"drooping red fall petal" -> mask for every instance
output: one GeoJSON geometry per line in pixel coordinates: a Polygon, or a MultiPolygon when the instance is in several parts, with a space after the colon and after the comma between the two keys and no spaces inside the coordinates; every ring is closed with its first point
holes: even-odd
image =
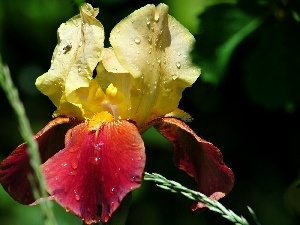
{"type": "MultiPolygon", "coordinates": [[[[233,171],[224,164],[222,154],[218,148],[211,143],[204,140],[196,135],[196,133],[192,130],[183,122],[174,118],[163,118],[153,122],[155,123],[155,128],[163,135],[172,142],[174,149],[174,161],[177,167],[183,170],[197,181],[198,191],[208,196],[212,199],[217,200],[225,196],[233,188],[234,180],[233,171]]],[[[195,210],[205,207],[205,204],[199,202],[192,208],[195,210]]]]}
{"type": "Polygon", "coordinates": [[[55,199],[60,204],[68,211],[70,211],[84,220],[88,224],[100,221],[107,221],[119,205],[128,192],[140,186],[145,164],[145,151],[143,142],[137,128],[132,123],[122,120],[103,124],[99,131],[89,131],[87,122],[74,127],[68,134],[66,140],[66,147],[51,158],[42,166],[49,192],[55,199]]]}
{"type": "MultiPolygon", "coordinates": [[[[32,193],[32,189],[28,179],[28,175],[33,175],[33,171],[30,165],[28,156],[27,151],[26,143],[23,143],[16,148],[8,157],[1,162],[0,167],[0,182],[6,191],[17,201],[23,204],[32,204],[35,200],[32,193]]],[[[50,122],[40,131],[33,137],[38,143],[41,158],[44,163],[48,158],[52,156],[61,149],[64,148],[64,138],[66,133],[68,129],[73,126],[75,122],[72,119],[59,117],[55,119],[50,122]]]]}

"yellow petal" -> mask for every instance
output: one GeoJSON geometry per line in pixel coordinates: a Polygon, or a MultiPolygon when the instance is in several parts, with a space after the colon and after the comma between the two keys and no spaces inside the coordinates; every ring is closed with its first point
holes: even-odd
{"type": "Polygon", "coordinates": [[[194,42],[194,38],[191,33],[172,17],[168,15],[168,7],[164,4],[160,4],[156,7],[153,5],[148,5],[134,12],[119,23],[112,31],[110,37],[110,42],[116,55],[117,59],[124,68],[135,78],[133,84],[131,95],[132,112],[131,117],[139,126],[149,120],[161,116],[171,112],[177,108],[184,89],[192,84],[197,79],[200,74],[200,69],[192,65],[189,55],[194,42]]]}
{"type": "Polygon", "coordinates": [[[179,119],[185,122],[190,122],[194,119],[191,116],[191,115],[184,111],[178,108],[176,109],[172,112],[165,115],[165,117],[174,117],[179,119]]]}
{"type": "MultiPolygon", "coordinates": [[[[80,15],[75,16],[65,23],[60,26],[58,30],[58,43],[53,54],[49,71],[38,78],[36,82],[36,86],[41,92],[49,97],[58,109],[56,113],[61,114],[69,113],[70,104],[74,104],[79,107],[76,103],[81,96],[74,95],[76,90],[85,87],[89,87],[90,81],[93,71],[100,59],[101,53],[104,43],[104,30],[102,24],[95,18],[98,13],[98,9],[94,9],[90,4],[83,4],[80,10],[80,15]],[[69,110],[62,110],[66,108],[69,110]]],[[[80,118],[82,115],[78,115],[80,118]]]]}
{"type": "Polygon", "coordinates": [[[115,109],[113,113],[114,115],[123,119],[130,119],[131,111],[131,92],[133,77],[129,74],[127,70],[123,68],[116,58],[116,57],[112,49],[104,49],[102,55],[102,59],[99,63],[96,69],[97,73],[95,79],[99,85],[103,89],[101,90],[106,90],[107,97],[112,105],[115,109]]]}

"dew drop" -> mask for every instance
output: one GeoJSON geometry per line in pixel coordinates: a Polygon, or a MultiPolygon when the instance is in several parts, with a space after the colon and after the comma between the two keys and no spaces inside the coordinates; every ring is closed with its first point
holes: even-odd
{"type": "Polygon", "coordinates": [[[65,208],[66,212],[70,212],[70,209],[67,207],[65,208]]]}
{"type": "Polygon", "coordinates": [[[80,200],[80,196],[77,194],[75,194],[75,200],[79,201],[80,200]]]}
{"type": "Polygon", "coordinates": [[[54,70],[56,68],[53,66],[51,66],[51,69],[54,70]]]}
{"type": "Polygon", "coordinates": [[[99,157],[92,157],[89,161],[94,165],[99,165],[101,158],[99,157]]]}
{"type": "Polygon", "coordinates": [[[111,208],[113,208],[115,203],[112,201],[110,204],[111,208]]]}
{"type": "Polygon", "coordinates": [[[154,21],[157,22],[159,21],[159,15],[160,17],[159,12],[159,11],[156,10],[154,16],[154,21]]]}
{"type": "Polygon", "coordinates": [[[78,165],[78,160],[76,160],[72,162],[72,167],[73,169],[77,169],[78,165]]]}
{"type": "Polygon", "coordinates": [[[70,172],[70,175],[75,176],[77,173],[78,172],[74,170],[70,172]]]}
{"type": "Polygon", "coordinates": [[[65,162],[61,164],[63,167],[66,167],[68,164],[65,162]]]}
{"type": "Polygon", "coordinates": [[[110,194],[114,194],[115,192],[115,188],[111,188],[110,193],[110,194]]]}
{"type": "Polygon", "coordinates": [[[136,183],[138,180],[139,179],[135,176],[132,176],[130,179],[131,184],[132,183],[136,183]]]}
{"type": "Polygon", "coordinates": [[[78,67],[78,72],[80,73],[82,69],[80,68],[82,67],[78,67]]]}
{"type": "Polygon", "coordinates": [[[99,151],[101,150],[101,146],[105,145],[104,144],[103,142],[98,142],[100,143],[95,143],[94,146],[94,150],[99,151]]]}
{"type": "Polygon", "coordinates": [[[182,54],[179,52],[177,52],[177,55],[180,56],[182,54]]]}
{"type": "Polygon", "coordinates": [[[149,28],[150,22],[149,17],[148,19],[147,17],[146,22],[146,23],[149,28]]]}
{"type": "Polygon", "coordinates": [[[177,61],[176,66],[179,70],[181,67],[181,66],[180,62],[178,62],[177,61]]]}
{"type": "Polygon", "coordinates": [[[79,42],[79,47],[83,46],[82,45],[82,41],[79,42]]]}
{"type": "Polygon", "coordinates": [[[133,43],[134,42],[130,41],[130,45],[133,45],[133,43]]]}
{"type": "Polygon", "coordinates": [[[140,44],[141,41],[137,36],[134,40],[134,41],[136,44],[140,44]]]}

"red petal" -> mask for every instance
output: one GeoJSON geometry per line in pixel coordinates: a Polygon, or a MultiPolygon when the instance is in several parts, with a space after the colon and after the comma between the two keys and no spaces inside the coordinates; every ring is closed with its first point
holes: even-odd
{"type": "MultiPolygon", "coordinates": [[[[16,148],[6,159],[4,159],[0,165],[0,182],[6,191],[17,201],[23,204],[29,204],[35,201],[32,193],[31,186],[28,180],[28,175],[33,174],[33,171],[29,163],[29,158],[27,154],[27,150],[25,142],[16,148]]],[[[47,124],[42,130],[37,133],[34,137],[38,143],[42,161],[46,161],[50,157],[64,147],[64,136],[66,132],[71,126],[69,118],[56,118],[47,124]]]]}
{"type": "Polygon", "coordinates": [[[143,142],[137,128],[131,123],[127,121],[115,121],[109,123],[103,124],[100,130],[96,131],[88,131],[88,123],[83,123],[73,128],[67,137],[66,142],[66,147],[51,158],[43,165],[43,169],[48,186],[49,192],[56,200],[60,204],[68,211],[72,212],[80,217],[88,224],[102,220],[106,222],[119,205],[128,192],[140,186],[145,164],[145,151],[143,142]]]}
{"type": "MultiPolygon", "coordinates": [[[[171,141],[174,147],[174,161],[177,167],[183,170],[197,181],[198,191],[206,195],[215,200],[220,199],[232,189],[234,181],[234,176],[232,171],[224,164],[222,155],[218,148],[211,143],[208,142],[199,137],[183,122],[174,118],[163,118],[154,125],[158,131],[171,141]]],[[[199,203],[192,209],[195,210],[203,207],[206,205],[199,203]]]]}

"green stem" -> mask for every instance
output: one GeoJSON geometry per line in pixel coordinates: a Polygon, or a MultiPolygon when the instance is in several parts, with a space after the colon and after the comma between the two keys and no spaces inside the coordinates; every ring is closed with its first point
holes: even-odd
{"type": "MultiPolygon", "coordinates": [[[[23,104],[20,100],[18,92],[13,83],[10,73],[9,68],[3,64],[0,56],[0,84],[7,96],[8,100],[12,107],[17,117],[19,125],[20,133],[22,137],[27,144],[27,150],[30,160],[30,164],[32,167],[39,182],[39,187],[36,187],[36,185],[33,185],[33,190],[34,196],[37,200],[42,197],[47,197],[48,195],[45,188],[46,186],[45,181],[42,174],[40,169],[41,161],[38,149],[38,145],[36,141],[32,138],[34,134],[31,129],[30,124],[27,118],[23,104]],[[40,190],[40,194],[38,190],[40,190]]],[[[52,209],[52,201],[41,201],[40,205],[45,216],[45,225],[56,225],[52,209]]],[[[35,182],[30,182],[33,184],[35,182]]]]}
{"type": "Polygon", "coordinates": [[[180,193],[188,198],[192,200],[199,201],[203,203],[211,210],[222,215],[223,217],[237,225],[249,225],[248,221],[243,217],[236,214],[232,211],[228,209],[225,208],[222,204],[217,201],[211,199],[205,195],[201,193],[187,188],[181,185],[180,183],[166,179],[166,178],[159,174],[154,173],[150,174],[146,172],[145,171],[144,180],[153,181],[157,184],[157,186],[166,190],[168,190],[175,193],[180,193]]]}

